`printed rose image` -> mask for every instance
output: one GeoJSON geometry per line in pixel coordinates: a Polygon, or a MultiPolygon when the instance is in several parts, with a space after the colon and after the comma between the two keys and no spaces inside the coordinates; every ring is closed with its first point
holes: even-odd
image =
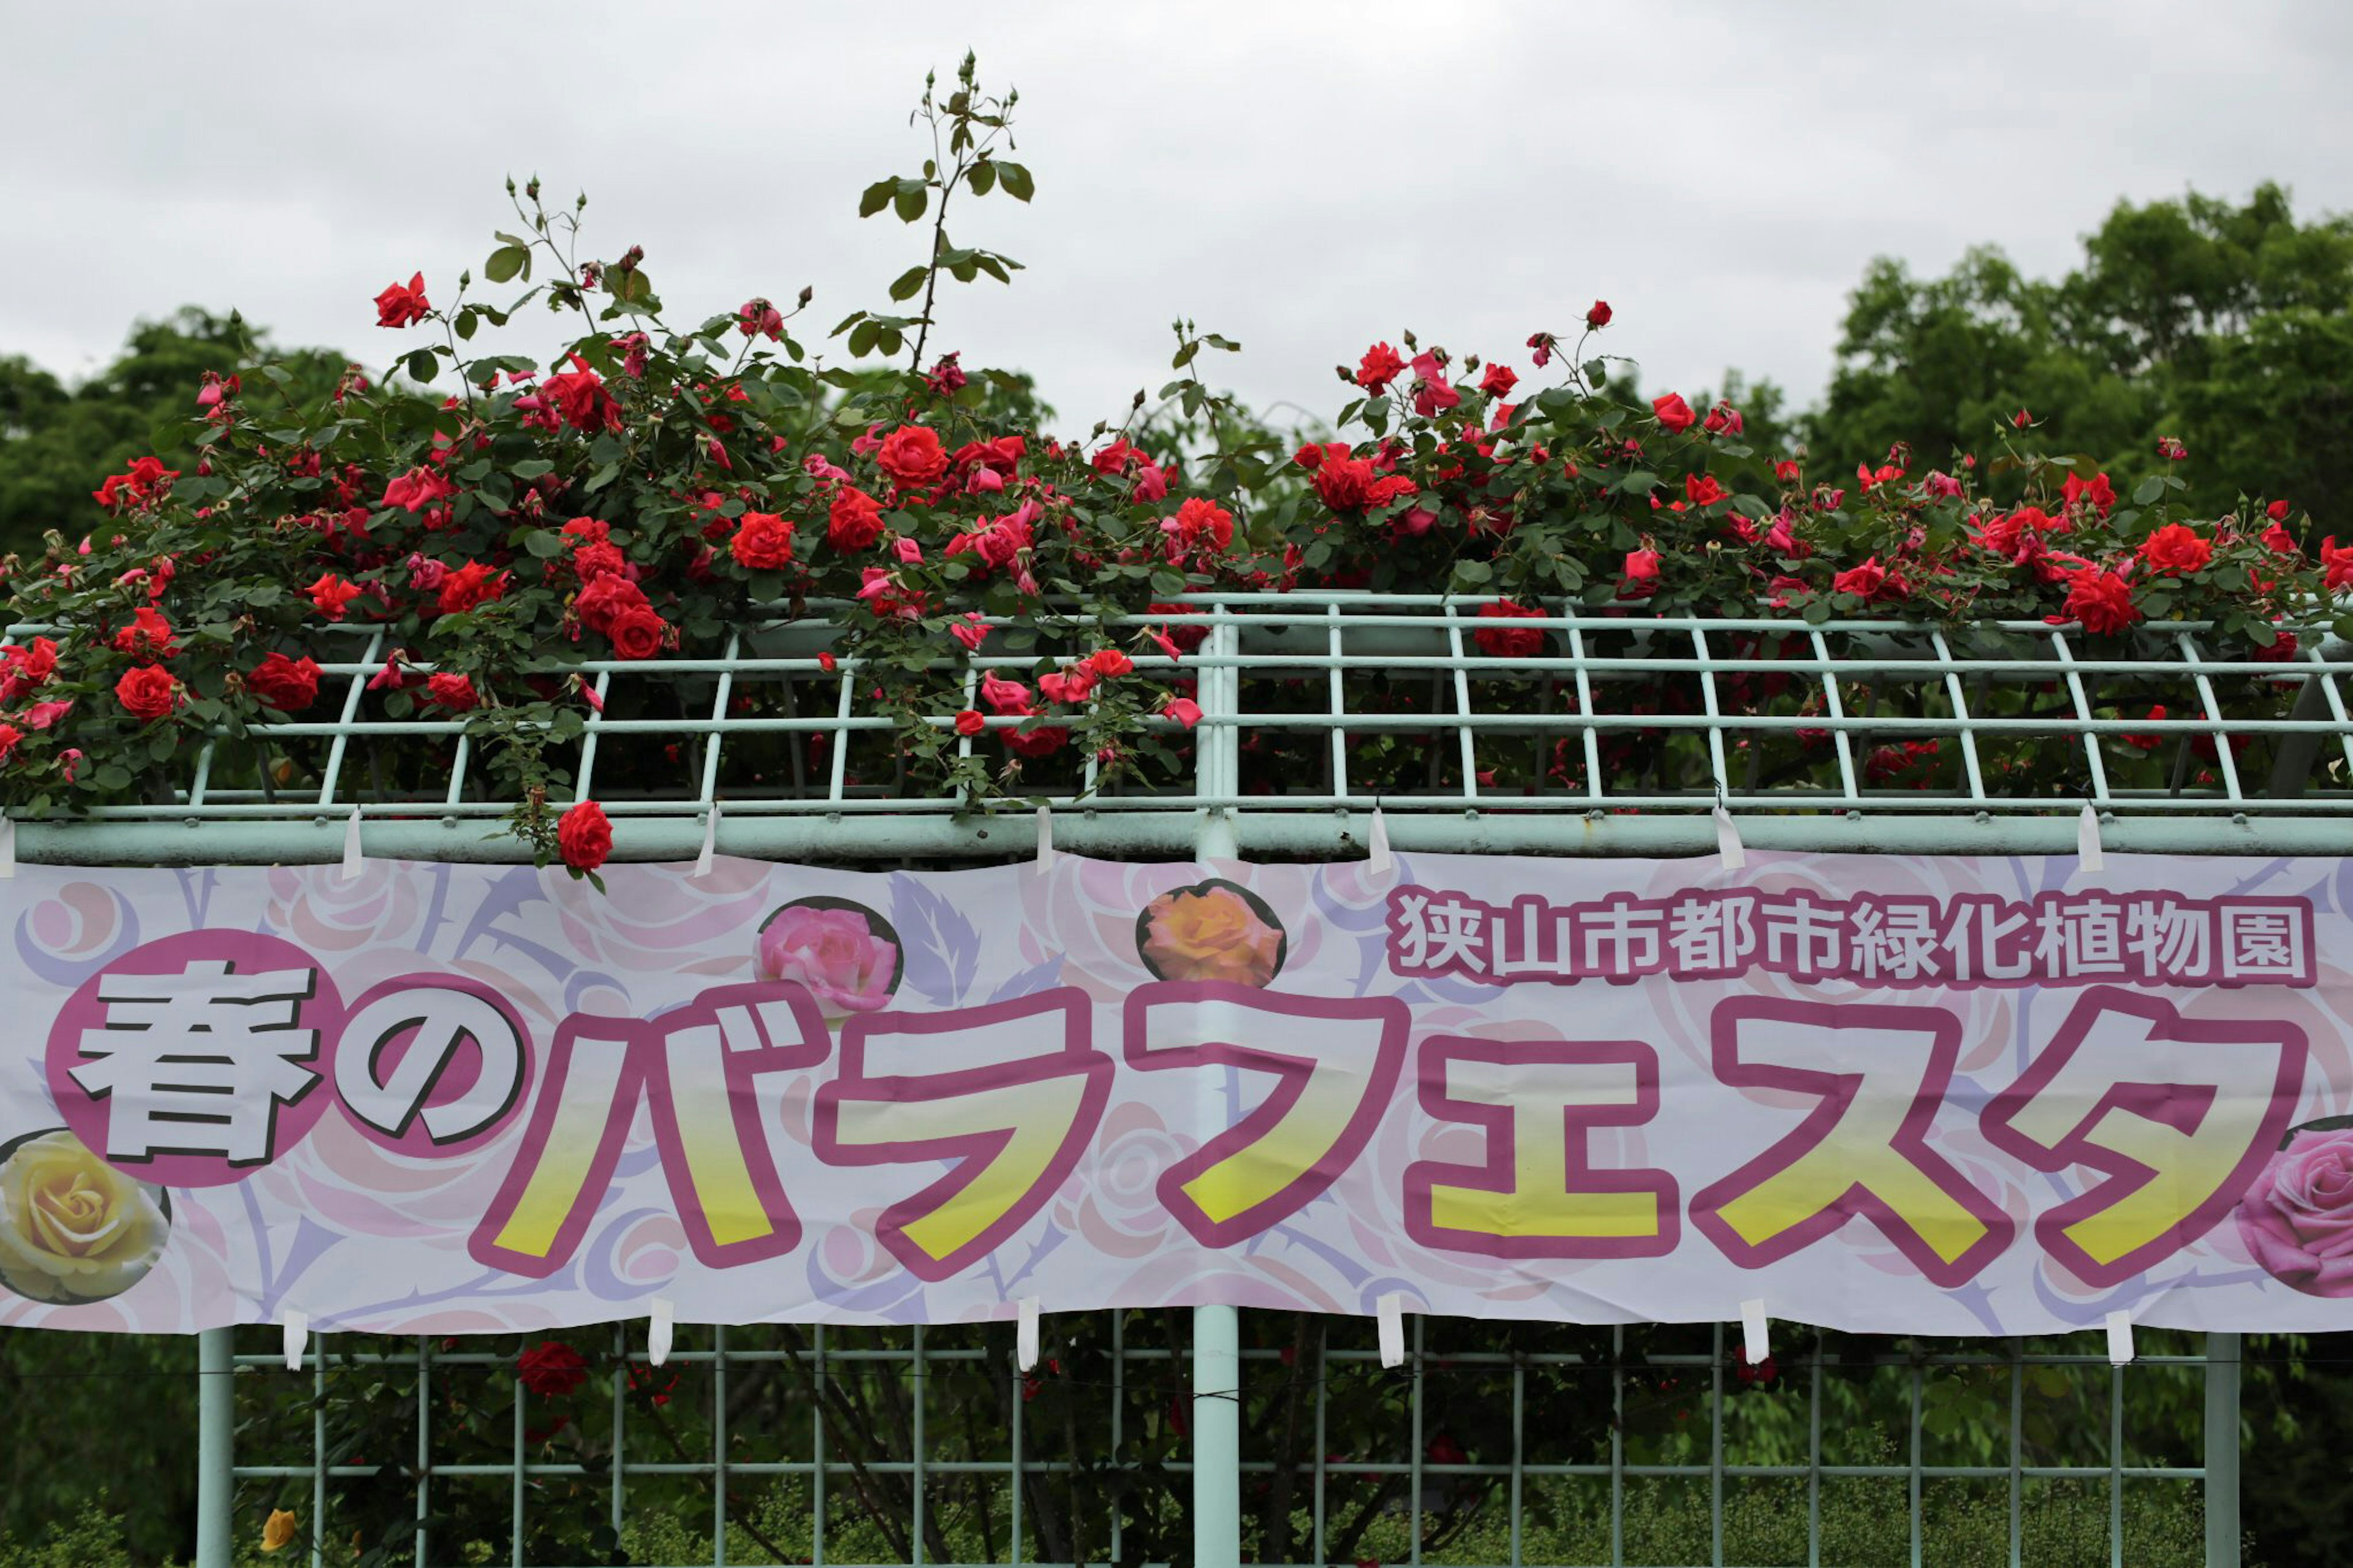
{"type": "Polygon", "coordinates": [[[1136,933],[1139,956],[1155,977],[1169,981],[1220,981],[1261,987],[1272,982],[1287,954],[1287,937],[1280,921],[1261,898],[1233,883],[1215,879],[1159,895],[1138,916],[1136,933]]]}
{"type": "Polygon", "coordinates": [[[2241,1200],[2235,1215],[2239,1232],[2253,1258],[2267,1272],[2295,1289],[2321,1297],[2353,1298],[2353,1129],[2327,1125],[2293,1131],[2284,1148],[2273,1156],[2241,1200]]]}
{"type": "Polygon", "coordinates": [[[160,1257],[169,1233],[168,1205],[161,1187],[142,1183],[104,1163],[70,1131],[62,1128],[21,1138],[0,1153],[0,1286],[34,1300],[59,1303],[92,1302],[118,1295],[143,1279],[160,1257]]]}
{"type": "Polygon", "coordinates": [[[788,903],[772,913],[759,930],[756,950],[758,972],[765,978],[797,982],[806,985],[828,1016],[878,1010],[888,1005],[902,974],[902,956],[896,931],[878,912],[848,900],[811,897],[788,903]]]}

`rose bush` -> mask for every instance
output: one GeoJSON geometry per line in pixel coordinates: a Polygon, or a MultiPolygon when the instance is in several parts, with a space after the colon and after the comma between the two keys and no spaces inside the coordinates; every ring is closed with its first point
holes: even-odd
{"type": "MultiPolygon", "coordinates": [[[[569,749],[602,700],[588,663],[714,657],[745,628],[818,621],[837,633],[819,662],[898,727],[855,767],[971,800],[1122,784],[1181,773],[1198,712],[1186,664],[1204,628],[1160,620],[1187,590],[1450,590],[1477,604],[1476,648],[1495,660],[1558,652],[1551,633],[1513,622],[1569,607],[1636,620],[1665,615],[2048,622],[2113,638],[2154,622],[2211,621],[2212,647],[2268,658],[2296,651],[2283,624],[2353,583],[2353,549],[2302,541],[2289,502],[2252,497],[2226,517],[2179,516],[2179,442],[2137,484],[2033,451],[2031,414],[1931,465],[1899,448],[1849,477],[1810,473],[1800,453],[1755,452],[1731,404],[1634,395],[1588,343],[1615,319],[1603,300],[1574,318],[1577,336],[1533,332],[1525,367],[1419,342],[1409,332],[1363,351],[1330,439],[1282,442],[1197,376],[1199,354],[1236,344],[1178,321],[1173,380],[1082,441],[1045,435],[1023,378],[929,353],[942,283],[1009,279],[1018,262],[948,238],[946,216],[992,194],[1029,200],[1031,174],[1008,156],[1011,99],[983,94],[968,59],[954,90],[918,108],[939,147],[922,173],[868,186],[860,210],[929,225],[927,257],[816,346],[794,332],[805,309],[757,297],[692,322],[666,316],[638,247],[606,261],[581,253],[580,207],[549,208],[536,182],[509,192],[517,217],[474,275],[392,282],[375,300],[378,328],[405,334],[391,377],[352,369],[322,404],[297,405],[278,365],[226,366],[192,391],[200,456],[189,472],[148,458],[93,481],[102,520],[7,566],[15,621],[44,630],[0,648],[0,804],[23,816],[168,795],[182,748],[213,743],[215,787],[296,784],[322,766],[323,742],[281,727],[314,708],[325,660],[367,658],[366,714],[436,721],[470,738],[539,859],[590,874],[612,847],[602,816],[562,834],[569,749]],[[534,305],[566,325],[543,362],[471,347],[534,305]],[[967,682],[975,658],[1028,660],[1018,671],[967,682]]],[[[628,790],[679,762],[678,748],[610,749],[601,777],[628,790]]],[[[383,789],[422,788],[452,763],[448,746],[375,763],[383,789]]],[[[1869,762],[1874,781],[1926,776],[1933,740],[1869,762]]],[[[675,681],[621,697],[637,717],[685,717],[675,681]]],[[[790,684],[744,684],[737,711],[793,713],[790,684]]],[[[1788,682],[1727,680],[1729,710],[1759,713],[1788,682]]],[[[793,734],[772,763],[780,772],[825,763],[823,735],[793,734]]],[[[1803,642],[1757,635],[1731,652],[1766,662],[1803,642]]],[[[1630,692],[1638,712],[1685,701],[1665,688],[1630,692]]],[[[2041,765],[1989,742],[1995,773],[2041,765]]],[[[1376,784],[1413,760],[1367,758],[1376,784]]],[[[1518,781],[1537,788],[1575,764],[1567,759],[1518,781]]],[[[1279,778],[1282,759],[1260,752],[1244,763],[1279,778]]],[[[1616,732],[1604,763],[1640,741],[1616,732]]]]}

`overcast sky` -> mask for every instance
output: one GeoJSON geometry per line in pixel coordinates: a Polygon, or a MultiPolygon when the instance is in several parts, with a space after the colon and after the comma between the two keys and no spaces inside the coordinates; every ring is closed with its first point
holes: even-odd
{"type": "Polygon", "coordinates": [[[133,321],[190,302],[240,309],[289,343],[328,343],[378,365],[413,337],[375,328],[371,297],[420,268],[438,303],[509,223],[501,180],[538,172],[553,194],[590,193],[589,250],[611,257],[634,243],[677,320],[815,285],[817,335],[923,257],[918,231],[854,216],[860,189],[923,156],[905,119],[925,72],[978,49],[986,84],[1018,86],[1020,155],[1038,181],[1032,207],[991,196],[950,228],[1028,264],[1009,290],[983,280],[947,298],[936,345],[1034,372],[1070,429],[1120,412],[1137,385],[1165,379],[1170,319],[1181,312],[1245,345],[1218,370],[1251,402],[1336,408],[1331,366],[1401,331],[1526,367],[1522,342],[1537,327],[1567,331],[1597,296],[1617,310],[1606,346],[1643,362],[1645,384],[1698,389],[1735,365],[1811,398],[1828,376],[1845,295],[1874,254],[1942,271],[1972,242],[1998,242],[2030,272],[2061,272],[2114,201],[2288,183],[2303,214],[2353,209],[2353,5],[2345,0],[1599,5],[1187,0],[1186,5],[765,4],[85,4],[0,0],[0,55],[8,93],[0,173],[0,348],[76,375],[104,363],[133,321]]]}

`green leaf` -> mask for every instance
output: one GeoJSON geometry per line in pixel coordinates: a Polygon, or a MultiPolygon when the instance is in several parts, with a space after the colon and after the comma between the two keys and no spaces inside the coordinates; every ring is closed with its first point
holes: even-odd
{"type": "Polygon", "coordinates": [[[993,162],[984,158],[973,167],[967,176],[967,184],[976,195],[986,195],[997,182],[997,167],[993,162]]]}
{"type": "Polygon", "coordinates": [[[554,470],[554,465],[549,460],[539,458],[531,458],[510,464],[509,471],[517,479],[528,481],[543,477],[554,470]]]}
{"type": "Polygon", "coordinates": [[[871,184],[862,192],[859,209],[860,217],[870,217],[879,213],[890,205],[898,189],[899,182],[895,177],[882,179],[871,184]]]}
{"type": "Polygon", "coordinates": [[[861,358],[871,352],[881,330],[877,322],[870,319],[860,321],[851,330],[847,346],[851,358],[861,358]]]}
{"type": "Polygon", "coordinates": [[[911,299],[923,289],[929,271],[925,267],[916,266],[909,268],[892,283],[888,291],[892,301],[903,301],[911,299]]]}
{"type": "Polygon", "coordinates": [[[2166,488],[2163,477],[2152,476],[2141,481],[2133,493],[2133,500],[2137,505],[2145,507],[2154,504],[2163,496],[2166,488]]]}
{"type": "Polygon", "coordinates": [[[437,376],[439,366],[438,359],[430,349],[418,349],[405,356],[404,368],[410,378],[420,383],[429,383],[437,376]]]}
{"type": "Polygon", "coordinates": [[[568,548],[569,541],[557,531],[538,528],[526,536],[525,544],[529,554],[540,559],[555,559],[565,554],[568,548]]]}
{"type": "Polygon", "coordinates": [[[928,200],[928,187],[920,181],[902,181],[899,184],[892,205],[897,216],[903,223],[912,223],[920,219],[926,210],[928,200]]]}
{"type": "Polygon", "coordinates": [[[1025,204],[1030,201],[1034,193],[1034,184],[1029,171],[1022,164],[1012,163],[998,163],[997,167],[997,179],[1007,193],[1025,204]]]}
{"type": "Polygon", "coordinates": [[[522,247],[509,244],[493,252],[484,264],[484,276],[489,282],[503,284],[520,276],[528,277],[530,259],[529,251],[522,247]]]}
{"type": "Polygon", "coordinates": [[[1453,568],[1453,580],[1457,585],[1466,588],[1475,588],[1493,581],[1493,569],[1487,562],[1474,560],[1464,560],[1456,562],[1453,568]]]}
{"type": "Polygon", "coordinates": [[[1627,475],[1618,485],[1620,489],[1630,494],[1646,494],[1656,489],[1659,483],[1658,475],[1645,470],[1637,470],[1627,475]]]}

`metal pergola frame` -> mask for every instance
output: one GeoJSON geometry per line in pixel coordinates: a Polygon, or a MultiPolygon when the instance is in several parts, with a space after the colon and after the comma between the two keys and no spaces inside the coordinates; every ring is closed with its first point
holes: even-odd
{"type": "MultiPolygon", "coordinates": [[[[1191,625],[1204,637],[1182,659],[1138,652],[1146,679],[1192,678],[1201,710],[1189,787],[1097,794],[1092,763],[1067,787],[1047,787],[1057,848],[1105,855],[1350,855],[1365,843],[1376,810],[1394,847],[1409,852],[1656,856],[1713,852],[1719,804],[1752,848],[1999,855],[2073,854],[2087,805],[2107,851],[2179,854],[2339,855],[2353,847],[2353,721],[2340,686],[2347,650],[2316,616],[2287,659],[2217,649],[2205,625],[2165,624],[2120,651],[2042,622],[1957,628],[1887,622],[1630,617],[1573,610],[1509,625],[1547,634],[1541,657],[1488,657],[1475,647],[1479,602],[1442,596],[1327,594],[1195,595],[1180,616],[1130,617],[1129,626],[1191,625]],[[1357,748],[1374,735],[1437,736],[1423,782],[1375,793],[1349,776],[1357,748]],[[1908,739],[1955,742],[1951,778],[1928,788],[1881,787],[1869,748],[1908,739]],[[1244,793],[1241,755],[1254,735],[1303,742],[1322,770],[1278,794],[1244,793]],[[1565,745],[1571,782],[1503,794],[1481,784],[1482,757],[1565,745]],[[2173,750],[2169,788],[2112,788],[2112,750],[2127,735],[2173,750]],[[1766,669],[1808,693],[1804,711],[1735,712],[1725,685],[1766,669]],[[2043,776],[1996,778],[1988,752],[2021,741],[2059,745],[2069,763],[2043,776]],[[1760,778],[1755,762],[1767,740],[1805,734],[1818,764],[1796,782],[1760,778]],[[1620,735],[1683,760],[1624,788],[1603,747],[1620,735]],[[2185,705],[2161,721],[2121,711],[2114,682],[2162,685],[2185,705]],[[1366,710],[1366,684],[1428,677],[1426,710],[1366,710]],[[1634,681],[1687,687],[1688,711],[1630,711],[1611,702],[1634,681]],[[2246,741],[2268,742],[2271,768],[2259,785],[2238,757],[2246,741]],[[2057,699],[2051,708],[2013,710],[2026,687],[2057,699]],[[1268,707],[1271,687],[1314,700],[1268,707]],[[2202,738],[2212,765],[2192,766],[2202,738]]],[[[688,859],[712,831],[720,853],[779,859],[967,859],[1026,856],[1039,831],[1026,807],[910,796],[854,781],[844,762],[857,740],[896,721],[860,710],[858,660],[846,654],[828,671],[816,656],[833,633],[821,618],[741,629],[719,658],[580,666],[607,706],[633,682],[668,682],[709,706],[674,718],[589,717],[576,758],[579,794],[596,795],[599,751],[660,739],[702,743],[681,789],[599,797],[615,821],[617,858],[688,859]],[[728,771],[729,742],[776,733],[828,736],[829,774],[754,784],[728,771]],[[782,691],[787,711],[743,713],[734,699],[761,686],[782,691]]],[[[289,863],[340,859],[354,818],[370,856],[460,861],[516,859],[523,847],[498,829],[512,805],[483,791],[456,721],[368,717],[364,688],[387,651],[380,632],[328,627],[322,697],[343,682],[337,717],[254,726],[261,744],[324,746],[315,782],[269,792],[216,784],[216,742],[167,799],[17,825],[17,853],[31,860],[100,864],[289,863]],[[434,797],[374,795],[355,750],[422,738],[455,742],[446,791],[434,797]]],[[[1243,1352],[1234,1308],[1193,1310],[1191,1470],[1197,1563],[1225,1568],[1240,1562],[1243,1352]]],[[[2199,1468],[2124,1466],[2121,1371],[2113,1385],[2110,1465],[2094,1472],[2111,1485],[2112,1560],[2121,1566],[2124,1483],[2144,1479],[2195,1482],[2204,1490],[2208,1563],[2238,1563],[2239,1336],[2207,1335],[2204,1367],[2205,1453],[2199,1468]]],[[[236,1480],[310,1478],[322,1507],[336,1466],[237,1466],[234,1383],[277,1358],[237,1354],[229,1330],[202,1335],[200,1568],[227,1568],[236,1480]]],[[[1921,1464],[1916,1421],[1908,1476],[1916,1563],[1923,1476],[2007,1480],[2019,1563],[2021,1460],[2014,1399],[2010,1465],[1974,1472],[1921,1464]]],[[[1724,1486],[1752,1472],[1724,1461],[1721,1397],[1715,1399],[1715,1461],[1688,1472],[1714,1488],[1715,1563],[1724,1562],[1724,1486]]],[[[1029,671],[1039,657],[998,639],[961,667],[968,692],[987,667],[1029,671]]],[[[719,1331],[712,1347],[679,1358],[723,1371],[747,1355],[719,1331]]],[[[2103,1364],[2105,1360],[2011,1351],[1986,1365],[2103,1364]]],[[[520,1524],[527,1463],[519,1418],[512,1479],[520,1524]]],[[[1815,1464],[1798,1471],[1818,1500],[1821,1479],[1817,1396],[1815,1464]]],[[[435,1467],[420,1415],[419,1476],[450,1474],[435,1467]]],[[[1424,1465],[1418,1443],[1410,1458],[1417,1521],[1424,1465]]],[[[1515,1458],[1508,1476],[1515,1506],[1529,1469],[1515,1458]]],[[[724,1554],[725,1487],[720,1484],[715,1553],[724,1554]]],[[[420,1479],[418,1556],[426,1559],[426,1487],[420,1479]]],[[[732,1471],[722,1428],[711,1470],[732,1471]]],[[[1607,1466],[1616,1509],[1628,1471],[1607,1466]]]]}

